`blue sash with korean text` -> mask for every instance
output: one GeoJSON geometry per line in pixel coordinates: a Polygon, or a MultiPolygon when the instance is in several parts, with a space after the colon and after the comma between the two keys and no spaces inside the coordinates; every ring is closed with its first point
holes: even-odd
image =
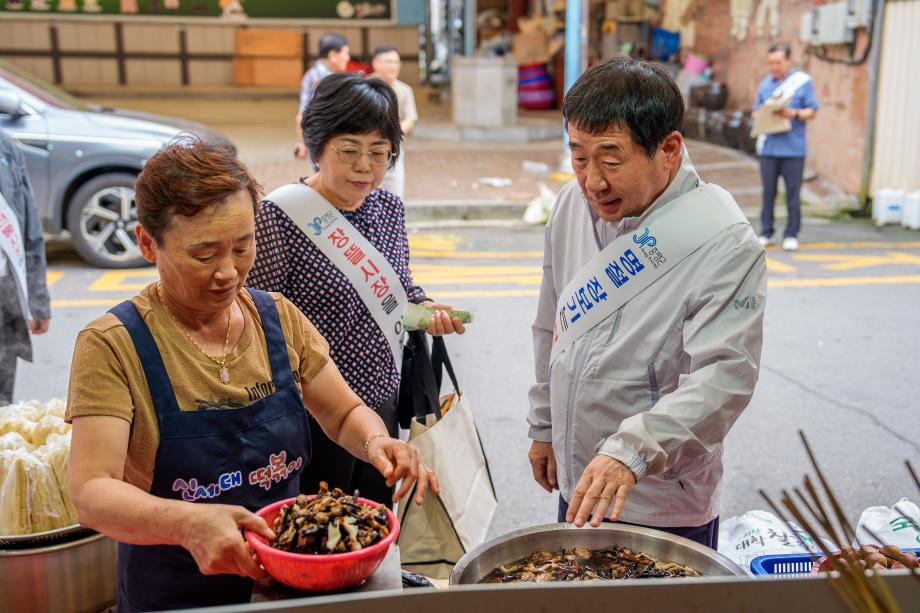
{"type": "Polygon", "coordinates": [[[400,278],[386,258],[327,200],[314,189],[300,182],[279,187],[264,198],[278,206],[343,274],[349,281],[390,345],[396,369],[401,371],[402,361],[402,317],[408,302],[408,297],[400,278]]]}
{"type": "Polygon", "coordinates": [[[679,263],[724,229],[734,224],[749,223],[730,194],[717,185],[705,184],[685,194],[650,214],[638,233],[621,235],[578,271],[558,297],[551,362],[580,337],[653,284],[679,263]]]}

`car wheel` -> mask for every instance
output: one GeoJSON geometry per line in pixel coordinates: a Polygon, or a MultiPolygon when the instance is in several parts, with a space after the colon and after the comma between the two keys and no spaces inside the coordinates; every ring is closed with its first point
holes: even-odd
{"type": "Polygon", "coordinates": [[[136,243],[135,229],[138,223],[137,218],[134,187],[136,176],[128,173],[108,173],[89,180],[76,191],[69,206],[67,217],[67,226],[72,236],[75,249],[87,261],[101,268],[132,268],[147,265],[136,243]]]}

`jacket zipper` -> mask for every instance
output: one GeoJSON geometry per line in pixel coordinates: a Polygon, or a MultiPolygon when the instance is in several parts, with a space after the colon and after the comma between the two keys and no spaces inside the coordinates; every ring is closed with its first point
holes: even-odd
{"type": "MultiPolygon", "coordinates": [[[[594,338],[598,332],[598,326],[594,327],[584,340],[584,343],[576,355],[573,382],[569,394],[566,410],[567,423],[565,447],[566,475],[571,488],[575,489],[576,481],[574,477],[573,456],[575,398],[579,385],[579,378],[583,370],[588,357],[588,351],[594,338]]],[[[591,226],[594,239],[599,252],[603,251],[605,247],[598,233],[596,225],[592,222],[591,226]]]]}
{"type": "Polygon", "coordinates": [[[579,387],[580,375],[584,368],[584,364],[587,359],[588,350],[598,330],[596,326],[588,335],[585,339],[576,356],[573,380],[569,393],[566,415],[567,417],[565,455],[567,478],[572,489],[575,485],[573,451],[575,396],[579,387]]]}

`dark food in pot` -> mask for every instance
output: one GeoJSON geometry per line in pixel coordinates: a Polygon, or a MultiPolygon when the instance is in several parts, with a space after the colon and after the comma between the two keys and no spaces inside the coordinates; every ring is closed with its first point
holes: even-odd
{"type": "Polygon", "coordinates": [[[642,553],[637,553],[625,548],[608,548],[596,550],[577,547],[555,551],[540,551],[511,563],[499,566],[480,581],[480,583],[497,583],[607,580],[637,578],[663,578],[699,576],[699,572],[694,569],[674,563],[662,562],[642,553]]]}
{"type": "Polygon", "coordinates": [[[358,492],[348,496],[339,488],[329,491],[327,483],[321,481],[319,494],[312,499],[302,494],[296,497],[292,505],[283,505],[273,524],[276,539],[269,543],[276,549],[295,553],[316,554],[343,553],[363,549],[381,540],[390,533],[385,505],[375,507],[357,502],[358,492]]]}

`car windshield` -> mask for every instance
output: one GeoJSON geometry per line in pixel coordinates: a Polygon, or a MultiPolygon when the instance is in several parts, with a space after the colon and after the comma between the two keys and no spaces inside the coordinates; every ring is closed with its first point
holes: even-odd
{"type": "Polygon", "coordinates": [[[6,62],[0,62],[0,78],[7,80],[17,87],[25,91],[45,103],[58,108],[86,111],[94,110],[90,105],[78,99],[62,89],[32,74],[6,62]]]}

